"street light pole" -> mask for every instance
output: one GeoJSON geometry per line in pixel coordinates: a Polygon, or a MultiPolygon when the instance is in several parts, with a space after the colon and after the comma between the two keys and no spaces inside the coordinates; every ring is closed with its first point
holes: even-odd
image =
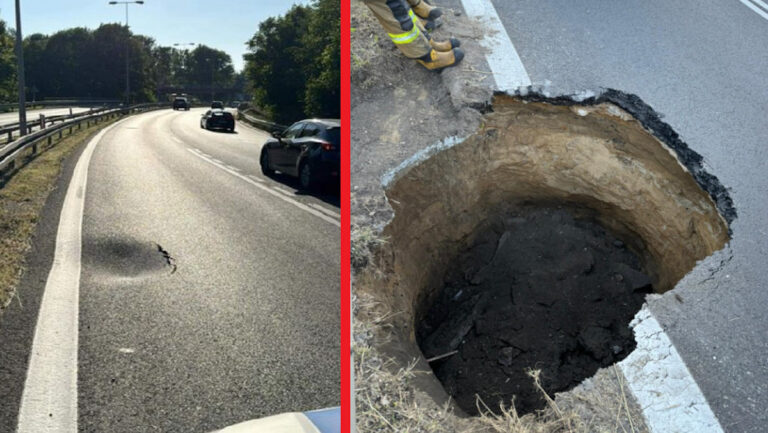
{"type": "Polygon", "coordinates": [[[19,117],[20,135],[26,135],[27,131],[26,118],[25,79],[23,49],[23,45],[20,10],[20,0],[15,0],[16,36],[17,73],[19,106],[19,117]]]}
{"type": "Polygon", "coordinates": [[[130,106],[130,54],[131,40],[129,26],[129,4],[134,4],[143,5],[145,1],[141,0],[135,0],[131,1],[110,1],[109,3],[110,5],[125,4],[125,12],[126,16],[125,20],[126,30],[129,32],[126,47],[126,106],[130,106]]]}

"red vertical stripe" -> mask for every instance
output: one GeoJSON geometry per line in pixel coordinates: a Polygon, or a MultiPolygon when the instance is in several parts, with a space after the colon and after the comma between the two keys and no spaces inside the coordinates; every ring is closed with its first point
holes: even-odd
{"type": "Polygon", "coordinates": [[[350,21],[350,0],[341,0],[341,110],[342,138],[343,142],[341,164],[341,244],[341,337],[341,419],[341,433],[348,433],[352,431],[350,423],[351,417],[351,394],[353,387],[351,383],[351,307],[350,302],[351,292],[350,251],[350,190],[350,152],[351,148],[350,135],[350,40],[351,36],[350,21]]]}

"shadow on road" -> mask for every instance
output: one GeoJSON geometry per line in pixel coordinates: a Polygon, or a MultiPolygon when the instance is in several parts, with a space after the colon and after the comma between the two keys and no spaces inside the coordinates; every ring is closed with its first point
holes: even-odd
{"type": "Polygon", "coordinates": [[[298,196],[312,196],[320,200],[337,208],[340,208],[340,187],[338,183],[333,183],[319,187],[312,191],[303,190],[298,179],[278,172],[271,176],[270,178],[287,186],[296,190],[294,194],[298,196]]]}

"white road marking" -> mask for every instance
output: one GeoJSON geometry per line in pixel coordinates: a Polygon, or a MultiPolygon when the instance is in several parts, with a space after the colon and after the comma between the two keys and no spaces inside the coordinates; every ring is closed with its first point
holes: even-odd
{"type": "Polygon", "coordinates": [[[171,139],[178,143],[183,144],[183,141],[176,137],[177,136],[172,136],[171,139]]]}
{"type": "Polygon", "coordinates": [[[512,91],[518,88],[531,85],[531,81],[526,70],[505,29],[493,5],[490,0],[462,0],[463,7],[468,16],[481,20],[489,30],[488,34],[484,35],[480,43],[487,51],[486,58],[496,82],[497,90],[512,91]]]}
{"type": "Polygon", "coordinates": [[[247,177],[255,181],[262,183],[264,183],[264,180],[261,179],[256,176],[252,175],[247,175],[247,177]]]}
{"type": "Polygon", "coordinates": [[[336,218],[341,218],[340,214],[337,213],[318,204],[312,203],[308,204],[316,209],[329,215],[336,218]]]}
{"type": "Polygon", "coordinates": [[[635,317],[632,323],[637,346],[631,354],[618,364],[626,377],[629,387],[642,409],[648,427],[652,433],[723,433],[723,430],[702,393],[673,344],[645,304],[635,317]]]}
{"type": "Polygon", "coordinates": [[[125,354],[131,354],[135,353],[135,349],[131,348],[119,348],[118,351],[125,354]]]}
{"type": "Polygon", "coordinates": [[[17,433],[66,432],[76,433],[78,420],[77,401],[79,290],[81,266],[82,223],[89,162],[96,146],[106,133],[130,118],[126,118],[99,132],[87,145],[76,165],[65,196],[57,232],[53,264],[47,279],[38,316],[19,413],[17,433]]]}
{"type": "Polygon", "coordinates": [[[768,8],[768,4],[765,3],[759,0],[752,0],[755,2],[753,3],[748,0],[740,0],[740,2],[746,6],[765,19],[768,20],[768,8]],[[766,12],[757,6],[759,5],[766,8],[766,12]]]}
{"type": "Polygon", "coordinates": [[[278,192],[273,189],[253,180],[249,177],[229,169],[222,164],[214,162],[213,158],[207,158],[189,149],[190,153],[215,166],[273,195],[309,213],[318,217],[323,220],[339,227],[341,226],[340,222],[292,198],[278,192]]]}
{"type": "Polygon", "coordinates": [[[273,186],[272,188],[285,195],[291,197],[295,196],[295,192],[279,186],[273,186]]]}

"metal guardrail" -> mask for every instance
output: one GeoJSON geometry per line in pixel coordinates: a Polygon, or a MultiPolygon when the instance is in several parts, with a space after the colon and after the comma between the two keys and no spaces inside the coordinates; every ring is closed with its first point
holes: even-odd
{"type": "Polygon", "coordinates": [[[94,123],[98,123],[107,119],[123,115],[129,115],[134,113],[169,107],[169,103],[153,103],[151,104],[142,104],[124,108],[118,108],[103,110],[98,113],[95,113],[62,122],[57,125],[41,129],[28,135],[22,137],[8,144],[0,149],[0,171],[14,170],[17,161],[20,157],[24,156],[24,152],[31,149],[33,154],[38,152],[38,146],[46,141],[48,147],[52,146],[54,137],[62,140],[65,129],[69,129],[70,136],[75,129],[81,129],[84,123],[87,127],[94,123]]]}
{"type": "MultiPolygon", "coordinates": [[[[55,107],[78,106],[112,105],[112,106],[121,104],[121,101],[117,100],[93,99],[60,99],[58,100],[47,100],[31,102],[28,101],[26,105],[28,109],[32,107],[55,107]]],[[[17,103],[8,103],[6,104],[0,104],[0,112],[11,110],[18,110],[19,104],[17,103]]]]}
{"type": "Polygon", "coordinates": [[[267,120],[256,118],[238,110],[238,118],[252,125],[270,132],[277,131],[281,131],[285,130],[288,126],[267,121],[267,120]]]}
{"type": "MultiPolygon", "coordinates": [[[[31,133],[36,128],[43,129],[47,126],[60,122],[101,112],[114,109],[109,107],[101,107],[96,109],[92,108],[90,110],[71,114],[47,116],[42,116],[35,120],[31,119],[27,121],[27,133],[31,133]]],[[[17,122],[0,126],[0,140],[5,139],[5,143],[13,142],[13,136],[16,132],[20,132],[20,124],[17,122]]]]}

